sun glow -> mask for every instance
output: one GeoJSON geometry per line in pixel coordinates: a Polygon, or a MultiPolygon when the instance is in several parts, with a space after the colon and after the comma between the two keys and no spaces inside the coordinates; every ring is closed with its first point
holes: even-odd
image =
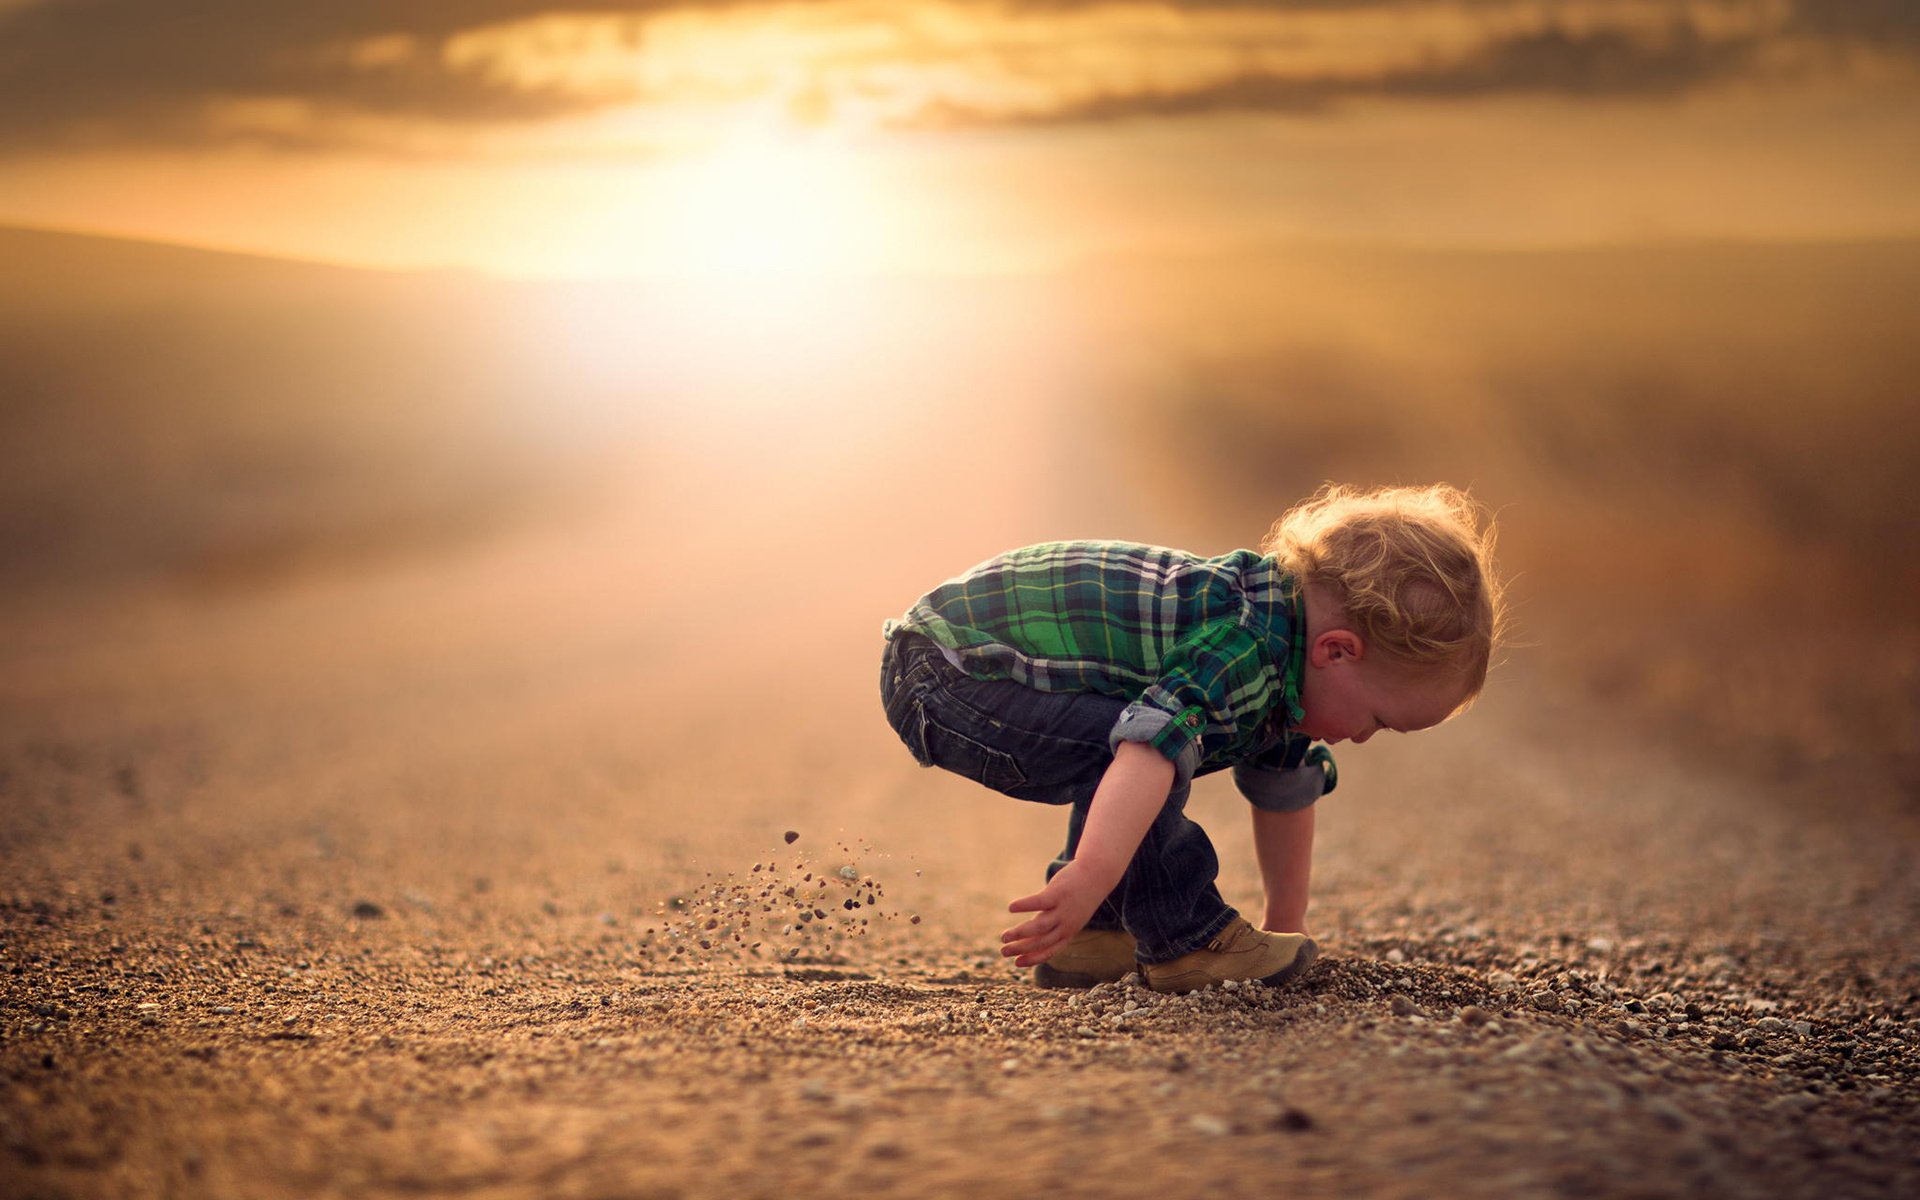
{"type": "Polygon", "coordinates": [[[769,136],[737,139],[679,165],[660,167],[653,181],[645,268],[649,272],[712,282],[775,281],[870,273],[889,267],[886,243],[890,222],[883,186],[852,149],[823,142],[784,140],[769,136]]]}

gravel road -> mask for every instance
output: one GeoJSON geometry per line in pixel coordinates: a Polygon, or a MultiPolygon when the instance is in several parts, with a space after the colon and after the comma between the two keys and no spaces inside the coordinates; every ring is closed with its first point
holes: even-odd
{"type": "MultiPolygon", "coordinates": [[[[1898,1196],[1920,1193],[1920,818],[1907,789],[1874,769],[1819,762],[1769,775],[1650,736],[1517,659],[1473,712],[1434,733],[1352,749],[1323,812],[1312,921],[1325,958],[1300,987],[1159,997],[1128,981],[1083,994],[1038,991],[992,954],[1007,898],[1029,891],[1059,837],[1058,816],[916,768],[887,732],[870,689],[882,595],[820,599],[859,616],[790,660],[630,619],[664,584],[528,540],[447,563],[294,579],[231,594],[143,593],[10,614],[0,684],[0,1190],[10,1197],[1380,1196],[1898,1196]]],[[[1254,907],[1258,878],[1239,801],[1215,778],[1193,800],[1220,849],[1228,897],[1254,907]]]]}

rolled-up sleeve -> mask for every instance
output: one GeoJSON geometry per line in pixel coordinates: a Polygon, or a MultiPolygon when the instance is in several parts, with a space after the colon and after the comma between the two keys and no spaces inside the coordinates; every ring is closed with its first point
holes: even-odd
{"type": "Polygon", "coordinates": [[[1313,806],[1320,797],[1333,791],[1337,784],[1337,772],[1330,750],[1303,737],[1290,737],[1264,753],[1233,767],[1233,777],[1236,786],[1253,807],[1271,812],[1294,812],[1313,806]]]}
{"type": "Polygon", "coordinates": [[[1177,719],[1162,710],[1142,702],[1136,702],[1123,711],[1110,732],[1109,746],[1115,753],[1122,742],[1139,742],[1151,745],[1169,757],[1175,768],[1175,788],[1188,783],[1197,771],[1201,758],[1201,740],[1171,728],[1177,719]]]}
{"type": "Polygon", "coordinates": [[[1116,750],[1121,742],[1134,741],[1151,745],[1175,765],[1176,785],[1190,781],[1205,757],[1209,738],[1223,741],[1236,735],[1246,721],[1256,720],[1270,698],[1272,683],[1259,643],[1237,624],[1223,622],[1207,627],[1172,648],[1161,663],[1159,678],[1117,718],[1108,742],[1116,750]]]}

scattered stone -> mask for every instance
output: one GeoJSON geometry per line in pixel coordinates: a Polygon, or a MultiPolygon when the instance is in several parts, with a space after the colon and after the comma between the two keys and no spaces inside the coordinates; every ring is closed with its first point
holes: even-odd
{"type": "Polygon", "coordinates": [[[1195,1114],[1189,1118],[1189,1126],[1196,1133],[1209,1137],[1221,1137],[1230,1135],[1233,1131],[1232,1125],[1224,1119],[1210,1114],[1195,1114]]]}
{"type": "Polygon", "coordinates": [[[786,844],[790,845],[797,841],[800,835],[797,831],[789,830],[782,835],[786,844]]]}
{"type": "Polygon", "coordinates": [[[360,919],[377,919],[386,917],[386,911],[381,905],[365,899],[356,902],[353,906],[351,911],[353,916],[360,919]]]}
{"type": "Polygon", "coordinates": [[[1462,1023],[1471,1026],[1483,1026],[1491,1022],[1492,1017],[1486,1010],[1476,1005],[1468,1005],[1458,1010],[1457,1017],[1462,1023]]]}
{"type": "Polygon", "coordinates": [[[1413,1001],[1404,995],[1397,993],[1390,997],[1389,1006],[1395,1016],[1408,1017],[1419,1015],[1421,1010],[1413,1001]]]}

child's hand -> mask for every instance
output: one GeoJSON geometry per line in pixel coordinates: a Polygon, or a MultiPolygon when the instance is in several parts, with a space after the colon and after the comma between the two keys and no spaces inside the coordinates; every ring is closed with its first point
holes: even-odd
{"type": "Polygon", "coordinates": [[[1041,892],[1013,901],[1009,906],[1009,912],[1035,912],[1034,918],[1002,933],[1002,956],[1015,957],[1016,966],[1028,967],[1045,961],[1082,929],[1111,889],[1111,884],[1103,884],[1089,876],[1079,861],[1068,863],[1057,872],[1041,892]]]}

